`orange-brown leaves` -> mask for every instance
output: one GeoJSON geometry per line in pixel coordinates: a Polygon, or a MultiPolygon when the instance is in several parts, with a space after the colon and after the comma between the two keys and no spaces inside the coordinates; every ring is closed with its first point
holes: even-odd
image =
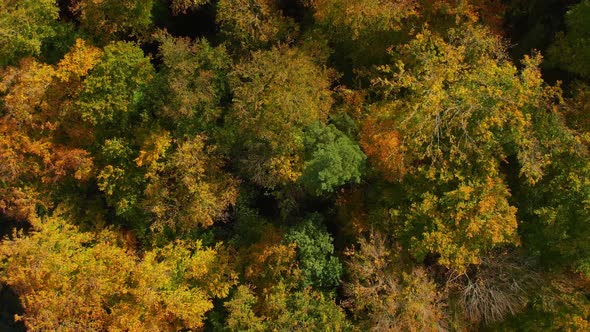
{"type": "Polygon", "coordinates": [[[363,150],[373,163],[375,167],[379,170],[387,180],[392,181],[400,180],[408,172],[404,154],[405,150],[400,134],[395,130],[392,124],[386,121],[381,123],[371,119],[367,119],[364,123],[361,133],[361,138],[360,142],[363,150]]]}
{"type": "Polygon", "coordinates": [[[244,268],[244,276],[251,282],[262,290],[270,288],[279,280],[291,286],[296,282],[299,277],[301,272],[298,267],[296,261],[296,246],[294,243],[288,244],[283,244],[283,237],[279,230],[270,225],[265,225],[265,231],[262,239],[249,247],[242,252],[241,262],[246,264],[244,268]]]}
{"type": "Polygon", "coordinates": [[[98,49],[86,45],[84,41],[78,39],[76,44],[56,67],[40,63],[30,58],[22,60],[19,67],[9,67],[1,73],[0,93],[3,97],[3,105],[7,114],[0,119],[0,152],[3,166],[0,172],[0,178],[2,197],[2,212],[18,218],[25,218],[34,210],[35,204],[50,206],[52,201],[51,194],[58,183],[71,179],[81,181],[87,180],[92,174],[93,162],[89,153],[82,147],[85,142],[91,141],[92,133],[87,127],[75,123],[76,117],[68,113],[71,106],[72,99],[79,91],[82,77],[94,66],[100,53],[98,49]]]}
{"type": "Polygon", "coordinates": [[[52,66],[39,63],[31,58],[21,61],[20,67],[9,67],[2,75],[2,83],[0,86],[0,93],[5,93],[4,100],[4,106],[12,118],[20,124],[24,124],[37,127],[43,126],[46,120],[42,115],[42,110],[47,111],[47,104],[44,99],[48,87],[52,82],[55,71],[52,66]]]}
{"type": "Polygon", "coordinates": [[[444,322],[443,312],[436,286],[421,267],[414,268],[407,265],[399,254],[400,249],[393,246],[388,242],[383,234],[371,233],[370,238],[366,240],[361,237],[359,250],[352,252],[350,261],[348,262],[349,282],[343,286],[348,299],[345,304],[357,319],[362,330],[385,331],[440,331],[444,322]]]}

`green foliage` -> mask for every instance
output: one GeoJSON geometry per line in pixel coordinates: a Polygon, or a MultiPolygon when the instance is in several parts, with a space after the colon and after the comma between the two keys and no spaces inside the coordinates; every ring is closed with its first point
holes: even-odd
{"type": "Polygon", "coordinates": [[[554,267],[568,267],[590,277],[590,249],[587,245],[587,239],[590,233],[590,217],[589,213],[590,191],[590,165],[585,157],[569,154],[559,156],[555,156],[553,165],[544,180],[534,186],[526,186],[522,188],[517,197],[522,204],[521,211],[521,217],[523,221],[523,239],[529,246],[530,250],[537,253],[545,264],[554,267]]]}
{"type": "Polygon", "coordinates": [[[548,57],[550,64],[559,67],[588,79],[590,76],[590,65],[588,59],[590,59],[590,1],[586,0],[582,0],[580,3],[574,6],[566,13],[565,20],[567,28],[565,33],[560,33],[557,35],[553,45],[548,50],[548,57]]]}
{"type": "Polygon", "coordinates": [[[308,289],[301,291],[292,291],[283,284],[279,283],[266,292],[264,301],[261,306],[256,306],[256,298],[246,286],[239,286],[231,300],[224,304],[229,313],[227,320],[229,331],[280,331],[284,330],[297,331],[351,331],[351,326],[347,321],[341,308],[322,294],[308,289]],[[253,308],[260,307],[258,311],[253,308]]]}
{"type": "Polygon", "coordinates": [[[35,56],[40,55],[43,43],[48,39],[56,35],[58,27],[57,22],[59,9],[55,0],[0,0],[0,67],[11,64],[15,64],[20,58],[27,56],[35,56]]]}
{"type": "Polygon", "coordinates": [[[223,110],[220,106],[221,99],[227,98],[228,92],[228,86],[227,75],[231,66],[231,60],[223,47],[212,47],[204,38],[193,43],[189,39],[175,38],[165,35],[159,35],[160,43],[159,56],[162,61],[161,67],[151,84],[145,103],[147,108],[151,108],[164,124],[174,132],[175,136],[190,135],[205,130],[210,131],[219,119],[223,110]]]}
{"type": "Polygon", "coordinates": [[[337,257],[334,256],[334,248],[332,243],[333,239],[325,229],[320,215],[313,215],[301,223],[293,227],[286,233],[284,238],[287,243],[295,243],[300,267],[302,271],[301,283],[304,288],[310,286],[320,289],[323,288],[328,289],[339,285],[342,272],[342,266],[337,257]]]}
{"type": "Polygon", "coordinates": [[[84,86],[76,105],[83,119],[93,125],[103,126],[104,132],[116,134],[126,133],[130,128],[133,117],[138,111],[134,107],[141,95],[140,89],[150,81],[154,74],[154,70],[148,58],[144,56],[143,51],[137,46],[130,43],[118,42],[109,45],[104,48],[104,52],[100,60],[84,80],[84,86]]]}
{"type": "Polygon", "coordinates": [[[314,123],[306,129],[304,141],[306,152],[304,167],[300,180],[303,185],[310,193],[318,195],[325,193],[330,193],[339,187],[347,183],[359,183],[364,169],[366,157],[357,144],[346,136],[333,125],[323,125],[319,123],[314,123]]]}

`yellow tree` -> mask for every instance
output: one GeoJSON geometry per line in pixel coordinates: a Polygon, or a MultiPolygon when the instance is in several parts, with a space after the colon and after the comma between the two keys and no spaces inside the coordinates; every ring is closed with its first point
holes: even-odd
{"type": "Polygon", "coordinates": [[[327,71],[319,66],[308,56],[296,49],[283,47],[265,51],[253,52],[251,58],[237,65],[231,75],[230,82],[233,95],[233,105],[228,118],[232,132],[241,150],[238,155],[243,173],[253,182],[267,188],[273,188],[278,185],[295,182],[300,176],[303,161],[302,157],[304,146],[304,129],[312,123],[325,120],[332,103],[330,88],[330,82],[327,71]]]}
{"type": "Polygon", "coordinates": [[[368,157],[388,180],[401,184],[407,200],[400,199],[390,203],[387,215],[418,258],[432,252],[440,257],[438,263],[460,270],[477,261],[480,253],[499,245],[518,244],[516,210],[508,201],[510,194],[500,166],[511,156],[517,160],[522,182],[535,183],[543,176],[545,168],[550,162],[551,151],[558,151],[566,144],[560,129],[556,100],[561,100],[558,89],[544,86],[538,67],[541,57],[525,58],[524,67],[520,72],[506,59],[501,42],[486,29],[466,24],[461,30],[451,29],[441,34],[425,30],[417,33],[411,41],[391,52],[394,64],[380,67],[381,75],[373,82],[382,99],[371,106],[361,133],[361,141],[368,157]]]}
{"type": "Polygon", "coordinates": [[[222,170],[223,160],[215,154],[214,147],[205,145],[205,137],[199,136],[179,143],[175,150],[166,156],[167,151],[172,142],[168,132],[156,132],[147,141],[136,160],[137,166],[147,168],[145,176],[148,182],[145,192],[145,197],[140,204],[153,215],[152,228],[160,231],[166,228],[180,232],[187,232],[197,227],[210,227],[215,220],[222,219],[226,209],[236,201],[238,181],[222,170]]]}
{"type": "Polygon", "coordinates": [[[70,180],[86,180],[92,175],[93,163],[89,153],[84,149],[87,143],[93,140],[92,130],[81,123],[80,118],[71,112],[72,96],[76,96],[81,88],[81,80],[96,63],[101,52],[79,40],[70,52],[55,66],[46,65],[29,58],[22,60],[19,67],[9,67],[1,72],[0,94],[2,97],[4,114],[0,120],[0,151],[3,161],[0,172],[0,197],[0,211],[12,216],[25,219],[35,208],[38,203],[47,207],[52,204],[53,195],[57,190],[60,183],[70,180]]]}
{"type": "Polygon", "coordinates": [[[228,257],[221,246],[210,248],[203,247],[200,242],[185,242],[179,241],[164,247],[145,252],[140,256],[122,245],[121,237],[111,230],[104,230],[97,233],[83,233],[60,217],[55,216],[44,220],[32,219],[34,230],[28,234],[17,233],[0,244],[1,271],[0,280],[15,289],[25,309],[21,318],[30,330],[95,331],[175,331],[181,328],[197,329],[203,327],[204,315],[213,308],[212,299],[226,297],[236,279],[228,264],[228,257]]]}

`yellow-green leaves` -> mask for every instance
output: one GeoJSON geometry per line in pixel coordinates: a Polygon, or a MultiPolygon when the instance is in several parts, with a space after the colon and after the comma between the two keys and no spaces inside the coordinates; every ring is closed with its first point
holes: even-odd
{"type": "Polygon", "coordinates": [[[213,308],[212,299],[226,297],[235,280],[235,276],[228,266],[227,257],[221,246],[214,248],[205,248],[198,242],[178,242],[138,255],[123,247],[120,239],[114,231],[106,230],[95,234],[82,232],[59,217],[54,217],[35,221],[35,230],[28,235],[18,234],[14,239],[4,241],[0,246],[1,269],[0,280],[12,287],[21,298],[25,312],[22,318],[30,330],[99,331],[174,331],[180,328],[202,328],[205,313],[213,308]]]}
{"type": "Polygon", "coordinates": [[[267,51],[259,51],[252,53],[252,58],[236,65],[231,77],[231,86],[234,97],[232,109],[229,119],[243,152],[240,156],[243,171],[254,183],[269,188],[295,181],[301,170],[301,159],[299,155],[303,152],[304,129],[312,123],[325,120],[332,102],[328,77],[325,69],[318,66],[309,57],[295,49],[282,47],[267,51]]]}
{"type": "Polygon", "coordinates": [[[104,52],[100,60],[86,78],[83,84],[83,88],[76,106],[83,119],[94,125],[114,125],[113,130],[126,130],[134,111],[133,107],[137,101],[140,90],[154,75],[154,70],[148,58],[144,56],[143,51],[137,46],[130,43],[118,42],[105,47],[104,52]]]}
{"type": "Polygon", "coordinates": [[[142,166],[147,156],[154,156],[151,162],[145,165],[147,169],[146,177],[148,183],[144,193],[146,197],[141,204],[145,210],[149,211],[154,217],[152,228],[160,231],[167,227],[180,233],[187,232],[197,227],[210,227],[215,220],[222,219],[225,211],[231,205],[235,203],[238,193],[237,186],[239,181],[222,170],[223,160],[215,154],[214,147],[205,145],[205,138],[200,136],[179,143],[175,151],[164,159],[159,159],[168,144],[170,144],[169,137],[165,134],[157,137],[157,141],[152,146],[154,150],[142,150],[137,160],[138,166],[142,166]]]}
{"type": "Polygon", "coordinates": [[[75,2],[72,7],[73,11],[77,16],[83,29],[93,36],[96,41],[105,44],[109,41],[117,40],[117,37],[121,37],[130,35],[135,36],[141,36],[151,26],[151,12],[153,5],[153,0],[80,0],[75,2]]]}
{"type": "Polygon", "coordinates": [[[557,89],[544,86],[538,67],[541,57],[525,58],[521,73],[505,59],[501,45],[495,37],[485,35],[481,28],[467,26],[463,31],[451,30],[442,35],[426,30],[419,33],[408,43],[391,52],[394,64],[380,67],[382,75],[374,80],[374,86],[383,99],[371,106],[361,134],[361,142],[367,154],[386,179],[400,183],[414,199],[410,206],[394,219],[394,224],[399,222],[417,258],[432,252],[438,255],[440,264],[463,271],[470,264],[477,264],[479,254],[499,245],[518,244],[516,210],[508,201],[510,194],[502,174],[501,165],[506,163],[508,157],[518,158],[522,180],[533,184],[543,177],[545,168],[550,164],[551,151],[562,151],[568,135],[559,123],[559,116],[555,111],[560,95],[557,89]]]}
{"type": "Polygon", "coordinates": [[[15,64],[21,57],[30,56],[40,55],[42,43],[47,39],[53,37],[56,33],[56,28],[59,9],[55,0],[0,0],[0,67],[9,64],[15,64]]]}

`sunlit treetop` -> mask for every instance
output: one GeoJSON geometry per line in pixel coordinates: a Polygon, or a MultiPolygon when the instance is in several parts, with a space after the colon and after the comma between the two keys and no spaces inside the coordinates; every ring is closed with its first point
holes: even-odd
{"type": "Polygon", "coordinates": [[[14,238],[0,244],[1,265],[0,280],[11,287],[23,299],[24,315],[20,318],[30,330],[119,330],[142,331],[148,330],[171,331],[181,328],[203,328],[205,313],[213,308],[212,299],[226,297],[235,281],[235,275],[228,266],[228,258],[221,247],[205,248],[198,242],[185,242],[179,241],[164,247],[145,252],[139,257],[122,245],[122,241],[115,231],[107,230],[96,233],[81,232],[60,217],[54,217],[43,220],[34,220],[34,230],[27,235],[15,234],[14,238]]]}
{"type": "Polygon", "coordinates": [[[235,133],[239,144],[245,150],[240,157],[245,173],[253,182],[271,189],[278,184],[293,182],[299,177],[300,173],[304,143],[304,129],[312,123],[325,120],[332,103],[330,88],[330,81],[327,70],[319,66],[308,56],[296,49],[281,47],[266,51],[253,52],[251,58],[237,64],[231,74],[230,83],[233,96],[233,104],[228,120],[235,133]]]}

